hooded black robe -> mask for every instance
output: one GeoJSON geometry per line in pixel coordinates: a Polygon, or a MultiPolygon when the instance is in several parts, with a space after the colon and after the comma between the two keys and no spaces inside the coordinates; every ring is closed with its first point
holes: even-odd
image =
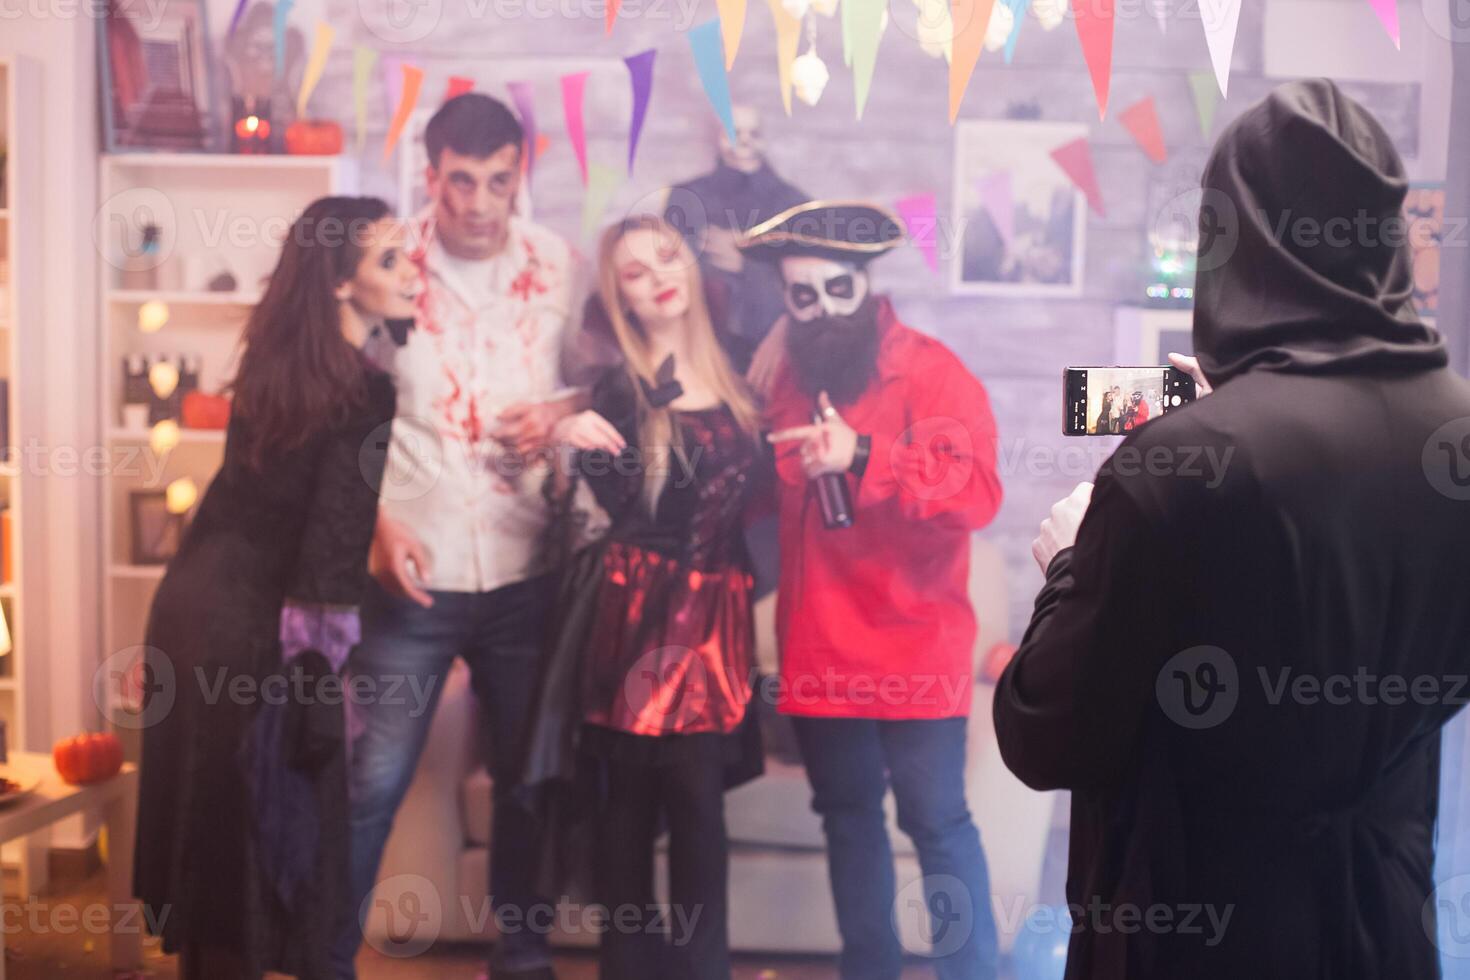
{"type": "Polygon", "coordinates": [[[1440,730],[1470,692],[1461,686],[1470,669],[1470,385],[1449,371],[1441,341],[1412,311],[1409,255],[1396,220],[1407,188],[1403,166],[1381,126],[1327,81],[1288,83],[1238,119],[1223,135],[1206,170],[1194,341],[1215,393],[1133,431],[1102,469],[1075,545],[1054,558],[1021,647],[1000,681],[995,701],[996,734],[1006,763],[1031,787],[1073,789],[1068,901],[1078,921],[1071,939],[1067,978],[1280,978],[1290,980],[1415,980],[1439,976],[1432,881],[1440,730]]]}

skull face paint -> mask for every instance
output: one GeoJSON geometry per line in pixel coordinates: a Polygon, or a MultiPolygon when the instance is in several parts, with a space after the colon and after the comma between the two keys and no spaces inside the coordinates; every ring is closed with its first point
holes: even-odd
{"type": "Polygon", "coordinates": [[[856,264],[811,256],[791,256],[780,259],[786,307],[793,319],[799,322],[807,322],[823,316],[844,317],[852,315],[868,296],[869,286],[867,272],[856,264]]]}

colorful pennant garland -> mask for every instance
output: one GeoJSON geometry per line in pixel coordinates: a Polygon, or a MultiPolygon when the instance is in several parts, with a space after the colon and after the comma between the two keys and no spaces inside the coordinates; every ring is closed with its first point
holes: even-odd
{"type": "Polygon", "coordinates": [[[1099,120],[1106,116],[1110,86],[1114,30],[1114,0],[1071,0],[1071,7],[1083,53],[1090,74],[1099,111],[1099,120]]]}
{"type": "Polygon", "coordinates": [[[401,83],[398,104],[391,123],[384,146],[383,157],[385,162],[389,160],[416,106],[424,75],[422,68],[408,64],[400,64],[401,83]]]}
{"type": "Polygon", "coordinates": [[[569,140],[577,160],[582,183],[585,187],[588,182],[588,168],[583,110],[585,88],[590,72],[585,71],[562,76],[561,83],[564,117],[569,140]]]}
{"type": "Polygon", "coordinates": [[[935,272],[939,271],[938,255],[936,197],[932,192],[908,196],[895,202],[895,209],[906,228],[908,240],[920,251],[931,270],[935,272]]]}
{"type": "Polygon", "coordinates": [[[316,26],[315,39],[311,56],[305,69],[301,86],[298,92],[297,103],[297,117],[306,118],[306,106],[310,96],[319,82],[326,64],[334,38],[334,29],[326,22],[319,22],[316,26]]]}
{"type": "Polygon", "coordinates": [[[723,61],[723,48],[719,19],[714,19],[697,26],[689,31],[688,38],[702,85],[709,100],[732,142],[736,139],[728,80],[723,61]]]}

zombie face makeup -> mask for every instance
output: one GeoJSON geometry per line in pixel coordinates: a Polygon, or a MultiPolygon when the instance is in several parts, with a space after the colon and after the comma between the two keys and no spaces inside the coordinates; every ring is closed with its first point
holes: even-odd
{"type": "Polygon", "coordinates": [[[789,256],[781,260],[785,304],[792,318],[803,323],[823,317],[847,317],[853,315],[863,304],[869,293],[869,283],[866,271],[856,264],[812,256],[789,256]]]}

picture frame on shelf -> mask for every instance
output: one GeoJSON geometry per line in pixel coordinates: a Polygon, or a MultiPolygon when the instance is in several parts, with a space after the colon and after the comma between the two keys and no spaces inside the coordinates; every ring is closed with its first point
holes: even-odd
{"type": "Polygon", "coordinates": [[[207,4],[202,0],[164,0],[152,5],[129,4],[120,0],[108,0],[105,16],[97,18],[98,43],[104,148],[109,152],[148,151],[215,151],[219,149],[214,108],[212,63],[208,41],[207,4]]]}
{"type": "Polygon", "coordinates": [[[965,295],[1074,297],[1082,293],[1087,211],[1085,197],[1050,156],[1051,150],[1088,134],[1085,125],[1025,120],[974,120],[956,125],[952,216],[959,246],[950,268],[950,292],[965,295]]]}
{"type": "Polygon", "coordinates": [[[184,515],[172,513],[168,508],[167,493],[163,490],[131,490],[130,494],[131,554],[132,564],[139,566],[165,565],[178,553],[185,525],[184,515]]]}

